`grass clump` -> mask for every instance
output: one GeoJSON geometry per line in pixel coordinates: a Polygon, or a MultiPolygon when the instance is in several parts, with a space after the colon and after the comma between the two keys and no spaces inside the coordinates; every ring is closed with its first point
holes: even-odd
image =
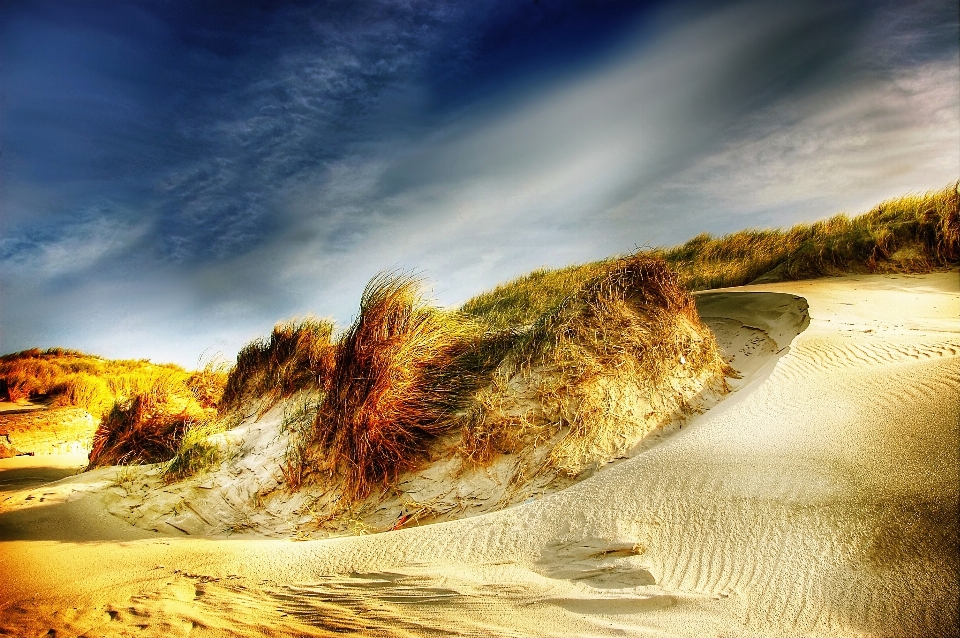
{"type": "Polygon", "coordinates": [[[495,454],[528,451],[560,434],[544,463],[562,473],[576,475],[593,463],[604,461],[624,452],[648,431],[687,408],[687,398],[708,389],[725,391],[724,375],[731,372],[724,362],[711,332],[701,324],[691,296],[681,287],[676,276],[661,258],[639,255],[605,263],[595,274],[517,337],[513,349],[498,368],[491,383],[478,393],[473,412],[464,425],[462,452],[468,458],[483,464],[495,454]]]}
{"type": "Polygon", "coordinates": [[[480,334],[477,325],[458,312],[444,311],[430,305],[421,292],[421,282],[414,277],[385,272],[371,280],[364,290],[358,316],[336,344],[330,384],[321,403],[313,429],[313,463],[320,472],[340,479],[345,500],[364,498],[376,487],[392,484],[401,473],[414,467],[424,457],[430,440],[454,426],[454,415],[476,381],[476,370],[472,370],[467,352],[480,334]]]}
{"type": "Polygon", "coordinates": [[[301,486],[304,478],[304,470],[308,461],[308,446],[312,437],[313,426],[322,400],[322,395],[306,392],[302,392],[285,406],[284,413],[280,428],[281,432],[288,434],[288,443],[281,468],[284,479],[288,487],[295,490],[301,486]]]}
{"type": "Polygon", "coordinates": [[[239,352],[236,362],[227,379],[220,404],[220,412],[239,409],[245,402],[255,398],[261,401],[261,411],[265,411],[282,399],[287,398],[302,390],[315,390],[324,387],[329,381],[333,364],[333,346],[331,341],[334,325],[330,320],[307,318],[279,323],[274,328],[269,338],[255,340],[248,344],[239,352]]]}
{"type": "Polygon", "coordinates": [[[150,390],[116,403],[113,408],[103,419],[94,436],[93,445],[89,458],[88,469],[108,465],[153,463],[170,460],[177,452],[181,441],[190,428],[212,421],[216,414],[215,408],[202,408],[188,387],[174,375],[156,378],[150,390]]]}
{"type": "Polygon", "coordinates": [[[201,369],[193,372],[184,380],[184,384],[189,390],[201,408],[207,409],[212,408],[216,409],[220,406],[229,375],[229,368],[221,362],[215,361],[210,361],[201,369]]]}
{"type": "Polygon", "coordinates": [[[481,319],[488,330],[498,331],[527,326],[553,311],[588,280],[602,273],[608,265],[608,260],[552,270],[540,269],[474,297],[462,306],[461,311],[467,315],[481,319]]]}
{"type": "Polygon", "coordinates": [[[209,438],[239,425],[241,419],[239,414],[235,412],[223,417],[193,421],[187,425],[177,444],[177,451],[164,470],[164,480],[169,483],[176,482],[213,468],[223,460],[223,447],[216,442],[211,442],[209,438]]]}
{"type": "Polygon", "coordinates": [[[52,404],[56,406],[74,406],[82,408],[95,417],[99,417],[111,409],[115,401],[115,396],[111,390],[108,381],[101,377],[84,372],[78,372],[68,375],[65,380],[52,387],[56,395],[52,404]]]}

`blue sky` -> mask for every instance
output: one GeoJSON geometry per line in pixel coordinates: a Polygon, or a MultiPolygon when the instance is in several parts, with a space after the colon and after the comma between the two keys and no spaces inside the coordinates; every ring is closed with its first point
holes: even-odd
{"type": "Polygon", "coordinates": [[[349,323],[366,280],[384,268],[414,269],[433,282],[437,302],[453,306],[486,288],[540,266],[560,266],[654,245],[672,245],[704,231],[715,233],[815,220],[843,211],[858,213],[887,197],[942,187],[960,177],[960,63],[955,2],[659,2],[524,0],[473,3],[411,0],[355,2],[8,1],[0,9],[0,351],[63,345],[109,356],[178,362],[190,366],[219,352],[226,358],[281,319],[311,313],[349,323]]]}

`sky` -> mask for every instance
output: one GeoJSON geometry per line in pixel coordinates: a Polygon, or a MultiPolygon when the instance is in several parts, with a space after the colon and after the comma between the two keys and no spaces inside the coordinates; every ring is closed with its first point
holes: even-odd
{"type": "Polygon", "coordinates": [[[960,178],[960,58],[957,3],[946,1],[659,2],[608,0],[416,0],[209,2],[198,0],[7,0],[0,5],[0,352],[61,345],[115,358],[143,358],[195,367],[217,357],[232,361],[240,347],[284,319],[312,314],[350,323],[365,283],[380,270],[402,269],[424,276],[437,303],[455,307],[477,293],[541,266],[556,267],[746,228],[784,226],[868,209],[886,198],[945,187],[960,178]]]}

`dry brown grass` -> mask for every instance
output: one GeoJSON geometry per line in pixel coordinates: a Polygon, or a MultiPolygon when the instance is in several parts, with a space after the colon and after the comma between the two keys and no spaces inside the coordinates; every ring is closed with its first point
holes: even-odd
{"type": "Polygon", "coordinates": [[[108,465],[151,463],[170,460],[177,452],[184,434],[192,427],[212,421],[216,416],[216,409],[201,407],[190,390],[175,374],[157,379],[149,391],[134,396],[116,403],[110,413],[105,416],[95,435],[87,469],[108,465]]]}
{"type": "Polygon", "coordinates": [[[341,482],[345,502],[367,496],[373,489],[392,484],[401,473],[413,468],[423,458],[431,439],[454,426],[454,414],[476,380],[466,353],[479,336],[478,327],[459,313],[440,310],[430,305],[420,292],[420,282],[412,277],[388,272],[374,278],[365,288],[357,318],[337,343],[331,380],[314,423],[312,465],[324,476],[341,482]]]}
{"type": "Polygon", "coordinates": [[[331,341],[334,325],[330,320],[307,318],[277,324],[268,339],[258,339],[246,345],[238,354],[236,364],[230,372],[220,403],[220,411],[225,412],[239,408],[247,401],[254,399],[260,401],[260,412],[265,411],[281,400],[304,390],[321,390],[329,383],[333,362],[334,349],[331,341]]]}

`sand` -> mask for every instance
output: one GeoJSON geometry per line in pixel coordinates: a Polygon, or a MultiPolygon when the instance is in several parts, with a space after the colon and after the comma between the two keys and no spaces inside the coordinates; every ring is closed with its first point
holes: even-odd
{"type": "Polygon", "coordinates": [[[538,636],[956,636],[960,599],[957,520],[960,489],[960,278],[955,271],[925,275],[855,276],[731,289],[700,304],[702,313],[726,321],[731,335],[757,330],[754,356],[748,338],[736,347],[744,375],[733,395],[647,449],[559,492],[516,507],[458,520],[380,534],[303,542],[249,538],[202,538],[138,528],[104,511],[104,495],[128,478],[109,468],[0,496],[0,631],[23,636],[469,635],[538,636]],[[810,326],[791,339],[799,317],[751,308],[751,291],[802,296],[809,304],[810,326]]]}

